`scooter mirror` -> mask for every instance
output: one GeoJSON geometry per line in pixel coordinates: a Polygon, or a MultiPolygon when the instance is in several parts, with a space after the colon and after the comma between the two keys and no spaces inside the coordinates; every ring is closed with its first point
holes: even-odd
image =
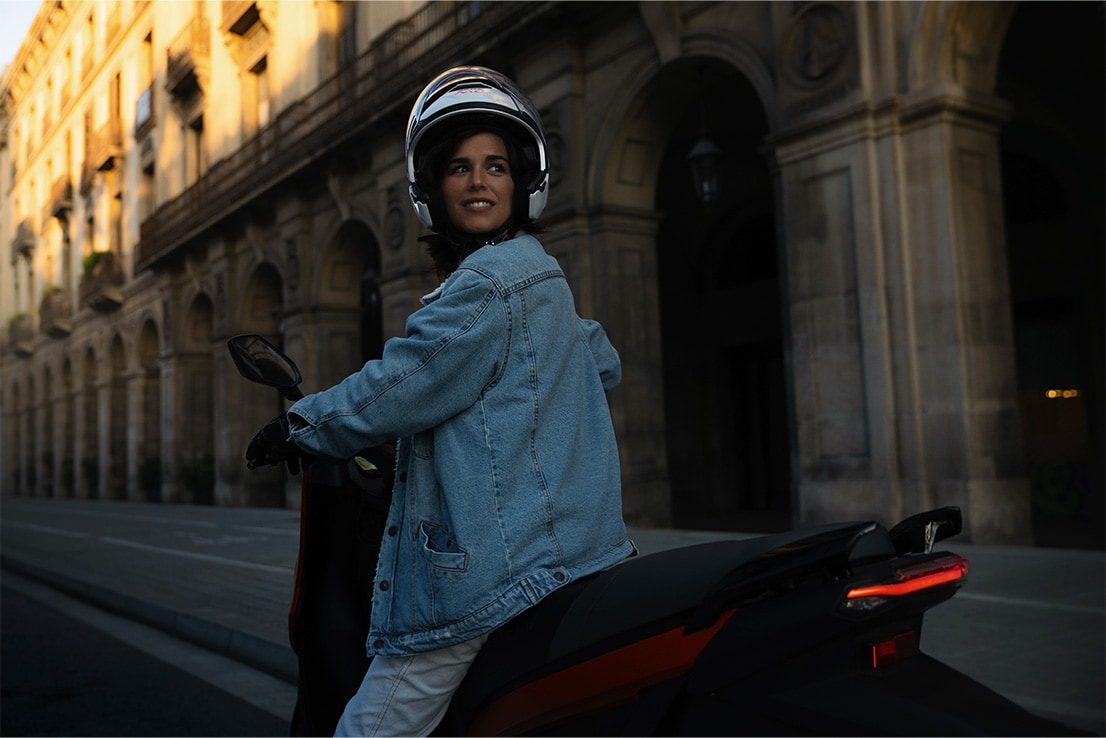
{"type": "Polygon", "coordinates": [[[228,339],[228,348],[239,373],[245,378],[251,381],[280,389],[285,396],[290,398],[302,396],[296,388],[302,380],[301,374],[293,361],[262,336],[255,334],[241,334],[228,339]]]}

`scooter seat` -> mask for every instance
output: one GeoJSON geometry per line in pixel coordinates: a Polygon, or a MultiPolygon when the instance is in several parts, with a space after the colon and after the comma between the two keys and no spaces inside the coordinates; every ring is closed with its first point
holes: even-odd
{"type": "MultiPolygon", "coordinates": [[[[564,586],[496,631],[477,657],[462,688],[455,695],[451,712],[463,722],[483,705],[524,684],[593,657],[681,625],[725,577],[739,567],[763,555],[810,537],[812,530],[799,530],[747,539],[710,542],[627,559],[610,568],[564,586]]],[[[834,530],[839,526],[828,526],[818,531],[834,530]]]]}

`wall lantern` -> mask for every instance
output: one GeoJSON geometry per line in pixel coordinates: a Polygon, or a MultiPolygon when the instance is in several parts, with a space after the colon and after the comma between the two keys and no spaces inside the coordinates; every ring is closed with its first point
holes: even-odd
{"type": "Polygon", "coordinates": [[[708,209],[718,200],[722,156],[722,152],[712,141],[702,135],[689,152],[687,158],[691,173],[695,195],[708,209]]]}
{"type": "Polygon", "coordinates": [[[708,88],[705,81],[705,66],[698,66],[700,114],[700,136],[687,155],[695,195],[708,211],[718,201],[723,155],[717,145],[707,137],[707,113],[705,96],[708,88]]]}

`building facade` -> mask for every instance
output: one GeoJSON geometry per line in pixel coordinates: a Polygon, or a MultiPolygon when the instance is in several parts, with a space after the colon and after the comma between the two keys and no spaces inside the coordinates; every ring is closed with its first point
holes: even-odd
{"type": "Polygon", "coordinates": [[[543,112],[554,171],[541,239],[565,267],[582,315],[602,321],[622,355],[625,381],[610,399],[620,446],[627,522],[642,525],[763,530],[864,516],[886,522],[937,505],[960,505],[969,538],[980,543],[1101,542],[1103,509],[1103,21],[1101,4],[936,2],[424,2],[47,0],[4,79],[0,147],[0,243],[12,246],[0,261],[0,484],[5,494],[233,505],[296,506],[299,483],[277,468],[246,472],[242,453],[253,432],[284,407],[274,393],[239,379],[224,347],[230,334],[259,331],[280,343],[301,366],[305,391],[327,387],[375,356],[435,284],[408,201],[402,151],[407,112],[420,89],[438,71],[457,64],[491,65],[516,79],[543,112]],[[713,153],[694,177],[690,151],[713,153]]]}

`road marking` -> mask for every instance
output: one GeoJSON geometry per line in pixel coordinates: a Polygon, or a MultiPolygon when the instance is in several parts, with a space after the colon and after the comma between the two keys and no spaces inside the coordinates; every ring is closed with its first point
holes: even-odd
{"type": "Polygon", "coordinates": [[[81,539],[88,538],[88,534],[79,532],[27,523],[8,521],[3,521],[4,526],[24,529],[56,535],[81,539]]]}
{"type": "Polygon", "coordinates": [[[294,575],[294,569],[226,558],[217,556],[148,545],[111,537],[102,537],[97,540],[102,542],[163,554],[198,560],[206,561],[255,570],[281,574],[294,575]]]}
{"type": "Polygon", "coordinates": [[[245,531],[270,534],[281,535],[285,535],[300,536],[300,530],[297,523],[296,527],[284,529],[267,527],[253,526],[235,525],[231,527],[245,531]]]}
{"type": "Polygon", "coordinates": [[[965,599],[982,602],[1011,606],[1031,607],[1052,610],[1057,610],[1075,613],[1098,615],[1106,614],[1106,608],[1098,606],[1071,605],[1048,601],[1031,600],[973,593],[960,592],[956,595],[957,599],[965,599]]]}

